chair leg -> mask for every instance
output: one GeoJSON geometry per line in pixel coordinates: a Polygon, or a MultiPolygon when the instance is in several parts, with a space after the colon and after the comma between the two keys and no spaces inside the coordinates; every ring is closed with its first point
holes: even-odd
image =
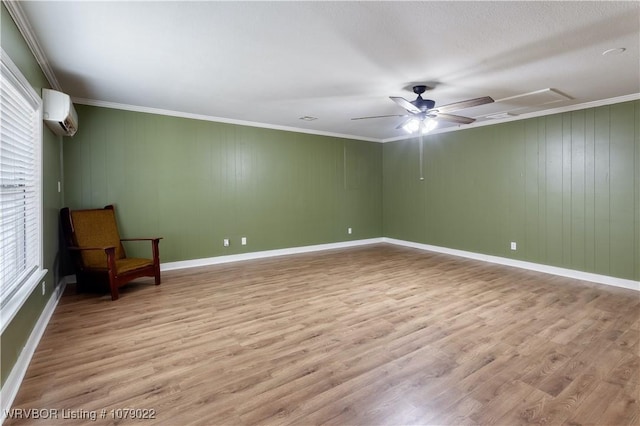
{"type": "Polygon", "coordinates": [[[117,271],[115,257],[115,247],[110,247],[105,249],[105,253],[107,254],[107,260],[108,270],[109,284],[111,292],[111,297],[113,302],[119,298],[118,288],[118,284],[116,278],[117,275],[116,272],[117,271]]]}
{"type": "Polygon", "coordinates": [[[117,284],[112,280],[110,280],[110,284],[111,298],[113,302],[119,298],[119,293],[117,284]]]}
{"type": "Polygon", "coordinates": [[[154,267],[155,285],[160,285],[161,283],[160,267],[159,250],[159,239],[154,239],[152,242],[152,248],[154,267]]]}

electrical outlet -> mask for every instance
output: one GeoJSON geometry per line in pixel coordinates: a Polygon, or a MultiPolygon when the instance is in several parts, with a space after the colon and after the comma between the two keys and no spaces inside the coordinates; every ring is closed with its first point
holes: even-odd
{"type": "Polygon", "coordinates": [[[44,296],[46,293],[46,284],[43,280],[42,285],[42,295],[44,296]]]}
{"type": "Polygon", "coordinates": [[[224,240],[223,238],[223,246],[225,247],[229,247],[230,243],[229,244],[229,239],[225,238],[224,240]]]}
{"type": "Polygon", "coordinates": [[[246,237],[242,237],[241,240],[241,245],[247,245],[247,239],[246,237]]]}
{"type": "Polygon", "coordinates": [[[517,249],[517,243],[515,242],[511,242],[510,245],[510,249],[514,251],[518,250],[517,249]]]}
{"type": "Polygon", "coordinates": [[[348,229],[348,234],[352,234],[352,229],[350,226],[348,229]]]}

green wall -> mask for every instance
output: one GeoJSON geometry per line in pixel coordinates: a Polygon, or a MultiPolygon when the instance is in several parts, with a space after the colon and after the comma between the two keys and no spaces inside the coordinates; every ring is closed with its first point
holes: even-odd
{"type": "MultiPolygon", "coordinates": [[[[166,262],[382,236],[636,280],[640,279],[640,186],[639,179],[640,101],[613,105],[423,137],[423,180],[420,180],[420,143],[418,139],[381,144],[78,105],[81,129],[75,137],[64,142],[66,204],[73,208],[95,207],[115,202],[124,235],[164,235],[161,245],[162,261],[166,262]],[[224,248],[220,242],[231,237],[232,247],[224,248]],[[239,237],[248,236],[249,244],[242,248],[239,237]],[[518,242],[518,251],[509,250],[510,241],[518,242]],[[353,235],[346,235],[347,226],[355,230],[353,235]]],[[[135,254],[144,254],[146,247],[128,247],[135,254]]]]}
{"type": "Polygon", "coordinates": [[[383,233],[387,237],[538,263],[640,281],[640,100],[607,106],[423,137],[423,180],[420,180],[420,143],[417,139],[385,144],[383,148],[383,233]],[[510,241],[517,242],[518,251],[510,251],[510,241]]]}
{"type": "MultiPolygon", "coordinates": [[[[42,295],[40,285],[35,290],[0,337],[0,384],[4,384],[42,311],[59,280],[58,267],[58,212],[62,205],[61,195],[57,190],[57,182],[61,180],[61,138],[56,136],[43,126],[43,201],[44,267],[49,270],[44,280],[46,284],[46,295],[42,295]]],[[[50,87],[40,68],[3,4],[0,8],[0,43],[3,49],[32,85],[39,95],[43,87],[50,87]]]]}
{"type": "MultiPolygon", "coordinates": [[[[382,236],[382,144],[374,143],[112,109],[77,105],[80,125],[77,135],[64,141],[65,203],[72,208],[93,208],[115,203],[122,236],[163,236],[160,253],[163,263],[224,255],[377,237],[382,236]],[[223,248],[223,238],[231,238],[231,247],[223,248]],[[248,245],[240,246],[242,236],[248,238],[248,245]],[[353,227],[353,234],[347,234],[347,227],[353,227]]],[[[129,255],[149,255],[147,245],[128,245],[129,255]]]]}

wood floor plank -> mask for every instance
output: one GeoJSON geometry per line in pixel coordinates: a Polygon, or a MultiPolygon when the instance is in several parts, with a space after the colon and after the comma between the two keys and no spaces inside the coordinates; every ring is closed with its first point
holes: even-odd
{"type": "Polygon", "coordinates": [[[629,398],[625,393],[624,388],[618,385],[605,382],[598,382],[594,390],[588,394],[585,399],[572,414],[566,423],[572,425],[610,425],[627,424],[632,425],[638,423],[630,423],[624,419],[637,418],[637,398],[629,398]]]}
{"type": "Polygon", "coordinates": [[[635,329],[630,328],[620,334],[620,335],[616,340],[616,344],[619,349],[627,351],[633,354],[640,354],[640,331],[635,329]]]}
{"type": "MultiPolygon", "coordinates": [[[[161,287],[146,278],[123,287],[120,300],[112,302],[107,294],[75,294],[71,285],[64,294],[37,348],[12,409],[106,410],[92,425],[290,425],[507,424],[584,425],[589,424],[638,425],[640,417],[640,353],[640,298],[637,292],[445,255],[381,244],[370,246],[164,272],[161,287]],[[154,419],[139,420],[115,418],[112,414],[123,408],[152,409],[154,419]]],[[[42,420],[9,417],[6,425],[43,425],[42,420]]],[[[48,419],[46,425],[84,425],[86,419],[48,419]]]]}

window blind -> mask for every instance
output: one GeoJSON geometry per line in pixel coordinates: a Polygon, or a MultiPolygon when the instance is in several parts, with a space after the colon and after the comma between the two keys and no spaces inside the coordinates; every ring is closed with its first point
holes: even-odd
{"type": "Polygon", "coordinates": [[[41,160],[41,130],[40,115],[41,101],[19,72],[2,51],[0,90],[0,308],[4,308],[20,289],[41,269],[41,160]]]}

